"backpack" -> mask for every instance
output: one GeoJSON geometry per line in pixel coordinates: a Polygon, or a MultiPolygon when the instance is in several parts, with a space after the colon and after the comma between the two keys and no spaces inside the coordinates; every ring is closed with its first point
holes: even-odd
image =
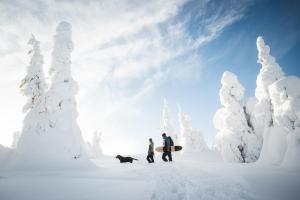
{"type": "Polygon", "coordinates": [[[170,146],[174,146],[174,143],[171,137],[169,135],[168,138],[170,142],[170,146]]]}

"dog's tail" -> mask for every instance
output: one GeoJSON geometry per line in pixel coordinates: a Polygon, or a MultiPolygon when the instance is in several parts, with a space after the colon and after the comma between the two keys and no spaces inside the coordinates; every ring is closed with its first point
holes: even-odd
{"type": "Polygon", "coordinates": [[[139,161],[137,160],[139,159],[134,158],[131,159],[139,161]]]}

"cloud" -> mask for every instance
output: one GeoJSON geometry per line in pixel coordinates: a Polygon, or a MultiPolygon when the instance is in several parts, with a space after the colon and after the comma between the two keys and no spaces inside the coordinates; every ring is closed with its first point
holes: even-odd
{"type": "MultiPolygon", "coordinates": [[[[1,111],[8,106],[20,105],[20,107],[25,103],[25,99],[14,97],[19,96],[17,87],[18,81],[23,78],[28,60],[26,56],[26,42],[32,32],[41,42],[41,48],[45,58],[45,67],[49,68],[51,61],[52,39],[56,24],[60,21],[65,20],[70,21],[73,27],[73,37],[75,48],[72,56],[74,77],[79,83],[80,91],[78,95],[79,123],[86,137],[90,138],[94,129],[103,129],[108,132],[117,131],[108,121],[112,122],[122,114],[123,117],[130,116],[133,120],[139,118],[145,106],[139,106],[143,100],[153,96],[160,86],[169,81],[186,81],[199,78],[203,66],[197,50],[218,37],[226,27],[242,18],[244,11],[249,5],[248,1],[235,1],[229,4],[212,1],[187,1],[183,0],[169,1],[132,1],[128,0],[120,1],[104,0],[52,1],[35,0],[31,1],[14,0],[0,2],[0,60],[1,70],[0,89],[6,88],[13,93],[14,100],[8,99],[0,106],[1,111]],[[5,78],[9,76],[14,79],[5,78]]],[[[15,126],[2,129],[4,133],[10,137],[17,127],[15,126]]],[[[0,124],[8,120],[14,121],[13,117],[8,119],[0,118],[0,124]]],[[[17,129],[23,125],[19,119],[17,129]]]]}

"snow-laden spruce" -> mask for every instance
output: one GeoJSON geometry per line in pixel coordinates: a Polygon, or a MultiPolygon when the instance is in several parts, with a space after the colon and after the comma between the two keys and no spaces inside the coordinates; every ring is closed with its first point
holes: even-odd
{"type": "Polygon", "coordinates": [[[29,52],[30,59],[30,63],[27,68],[27,74],[21,83],[20,87],[21,91],[27,98],[27,102],[23,109],[24,112],[28,111],[27,112],[23,122],[23,126],[19,140],[18,138],[18,143],[14,144],[17,148],[15,156],[16,161],[20,163],[25,162],[32,160],[37,160],[44,156],[39,154],[45,148],[47,141],[45,137],[46,132],[47,128],[47,111],[45,98],[46,86],[44,75],[43,66],[43,57],[41,54],[39,41],[37,41],[33,35],[32,35],[28,43],[32,48],[29,52]]]}
{"type": "Polygon", "coordinates": [[[257,77],[256,84],[257,86],[255,90],[255,95],[258,101],[254,108],[254,115],[253,122],[255,131],[260,137],[264,137],[269,132],[269,128],[273,125],[272,109],[273,110],[269,94],[269,86],[276,81],[283,77],[284,75],[281,68],[278,64],[275,59],[270,53],[270,46],[266,45],[262,37],[260,35],[257,39],[258,59],[258,63],[262,65],[259,73],[257,77]]]}
{"type": "Polygon", "coordinates": [[[45,110],[44,94],[45,94],[47,87],[45,81],[44,73],[43,68],[43,56],[41,55],[40,48],[40,42],[36,40],[36,39],[33,34],[31,37],[28,42],[28,44],[32,46],[32,50],[29,50],[28,54],[30,57],[30,63],[27,68],[27,74],[25,77],[21,82],[20,88],[22,93],[26,96],[27,96],[27,102],[25,106],[23,108],[23,112],[25,112],[29,110],[35,108],[35,110],[38,106],[40,112],[44,112],[45,110]]]}
{"type": "Polygon", "coordinates": [[[56,29],[56,33],[54,37],[54,48],[52,54],[52,63],[49,71],[51,78],[51,86],[47,94],[47,101],[49,116],[49,128],[48,133],[50,137],[53,137],[53,159],[56,159],[67,162],[80,162],[80,160],[86,160],[86,154],[84,150],[84,144],[80,130],[76,120],[78,115],[76,108],[76,103],[75,96],[78,91],[78,86],[72,77],[71,68],[71,53],[73,49],[71,26],[68,22],[61,22],[56,29]]]}
{"type": "Polygon", "coordinates": [[[266,44],[261,36],[257,38],[258,59],[258,63],[262,65],[256,81],[257,86],[255,90],[255,95],[258,101],[254,108],[254,116],[253,121],[255,132],[260,136],[263,141],[263,144],[259,161],[266,163],[276,164],[280,164],[282,156],[281,154],[284,152],[285,147],[284,143],[285,137],[284,131],[283,131],[281,126],[274,124],[273,107],[270,96],[269,86],[285,76],[281,68],[274,58],[270,53],[270,47],[266,44]]]}
{"type": "Polygon", "coordinates": [[[179,120],[180,132],[180,143],[183,147],[183,152],[186,153],[198,153],[202,151],[208,150],[208,147],[205,141],[201,132],[202,131],[196,130],[192,127],[191,118],[190,116],[182,112],[182,110],[180,106],[178,106],[179,111],[178,116],[179,120]]]}
{"type": "Polygon", "coordinates": [[[274,115],[275,127],[282,127],[278,130],[282,131],[282,133],[276,133],[286,137],[287,138],[276,137],[272,137],[278,140],[267,141],[270,143],[269,147],[269,151],[276,151],[272,154],[269,153],[269,156],[276,155],[278,162],[283,161],[283,165],[291,167],[296,167],[300,170],[300,78],[292,76],[286,77],[272,84],[269,89],[270,96],[274,111],[274,115]],[[274,146],[281,149],[276,149],[272,148],[272,143],[282,144],[280,145],[274,146]]]}
{"type": "Polygon", "coordinates": [[[178,138],[173,125],[170,112],[168,101],[165,99],[164,98],[164,102],[162,114],[162,132],[165,133],[169,136],[171,136],[175,143],[178,139],[178,138]]]}
{"type": "Polygon", "coordinates": [[[69,168],[87,167],[91,166],[85,154],[82,136],[76,120],[77,116],[75,97],[78,89],[77,85],[71,75],[71,53],[73,49],[73,44],[71,38],[71,25],[66,22],[61,22],[57,27],[54,39],[54,47],[52,55],[52,63],[50,71],[51,79],[51,85],[48,91],[45,82],[43,70],[43,57],[40,52],[39,42],[33,37],[29,40],[29,44],[33,46],[29,53],[31,57],[30,64],[27,68],[27,75],[22,81],[21,90],[28,98],[27,104],[24,107],[24,111],[28,111],[24,119],[22,133],[17,143],[17,147],[13,154],[10,164],[18,168],[40,168],[38,169],[69,168]]]}
{"type": "Polygon", "coordinates": [[[95,131],[93,137],[92,143],[87,142],[87,153],[90,158],[96,158],[94,159],[101,158],[103,154],[102,151],[101,142],[102,138],[101,140],[102,133],[97,131],[95,131]]]}
{"type": "Polygon", "coordinates": [[[216,143],[217,147],[220,151],[224,160],[230,162],[252,162],[257,160],[259,156],[260,150],[259,138],[254,133],[252,129],[247,121],[247,114],[242,103],[242,100],[244,96],[244,88],[237,79],[236,75],[227,71],[223,73],[221,81],[222,86],[220,92],[220,97],[221,103],[224,107],[217,111],[214,117],[214,125],[219,131],[216,137],[216,143]]]}

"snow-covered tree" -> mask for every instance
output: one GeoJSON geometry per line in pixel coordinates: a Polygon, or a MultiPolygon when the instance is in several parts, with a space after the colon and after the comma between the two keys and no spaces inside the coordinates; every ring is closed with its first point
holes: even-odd
{"type": "Polygon", "coordinates": [[[176,140],[177,141],[178,138],[173,125],[170,112],[168,101],[165,99],[164,98],[164,103],[162,115],[162,132],[166,133],[167,135],[171,136],[175,143],[176,140]]]}
{"type": "MultiPolygon", "coordinates": [[[[24,157],[31,156],[32,152],[36,152],[38,148],[43,145],[39,141],[40,136],[45,134],[46,130],[46,120],[47,114],[46,103],[45,98],[46,86],[43,69],[43,57],[40,52],[40,45],[33,35],[32,35],[28,43],[32,48],[29,52],[30,59],[30,63],[27,68],[27,74],[21,83],[20,87],[21,91],[27,98],[27,102],[23,109],[24,112],[28,111],[23,122],[23,126],[20,138],[19,137],[17,148],[17,152],[24,157]]],[[[16,146],[16,142],[12,145],[16,146]]]]}
{"type": "Polygon", "coordinates": [[[270,154],[276,156],[277,163],[283,161],[283,165],[291,166],[300,169],[300,78],[292,76],[289,77],[286,77],[272,84],[269,89],[270,96],[274,111],[274,119],[275,127],[281,127],[278,132],[276,136],[273,136],[273,140],[269,141],[269,151],[274,151],[274,147],[278,148],[275,150],[276,154],[270,154]],[[287,138],[281,137],[287,135],[287,138]],[[271,143],[277,143],[275,145],[271,143]]]}
{"type": "Polygon", "coordinates": [[[38,110],[42,112],[45,110],[44,98],[43,100],[46,89],[46,85],[44,76],[43,65],[43,56],[41,55],[40,48],[40,42],[35,39],[34,35],[31,35],[31,37],[28,42],[28,44],[32,46],[32,48],[28,53],[30,57],[30,63],[27,68],[27,74],[23,80],[21,82],[20,88],[22,93],[26,96],[27,96],[27,104],[23,107],[23,111],[25,112],[33,108],[37,109],[38,108],[42,110],[38,110]]]}
{"type": "Polygon", "coordinates": [[[101,137],[102,133],[97,131],[95,131],[93,136],[93,140],[92,143],[87,143],[88,152],[88,156],[91,158],[102,158],[100,157],[104,154],[102,154],[101,141],[101,137]]]}
{"type": "Polygon", "coordinates": [[[269,87],[270,85],[284,76],[284,74],[275,59],[270,53],[270,46],[266,45],[262,37],[260,35],[257,39],[258,58],[258,62],[262,65],[256,81],[257,86],[255,90],[255,95],[258,101],[259,102],[255,105],[254,112],[254,124],[255,132],[261,136],[263,136],[264,132],[268,131],[267,129],[273,125],[273,110],[272,105],[270,100],[269,91],[269,87]]]}
{"type": "Polygon", "coordinates": [[[65,161],[74,159],[76,160],[85,159],[86,155],[84,149],[84,144],[80,130],[76,120],[78,115],[76,108],[76,103],[75,96],[78,90],[78,86],[72,77],[71,68],[71,52],[73,51],[73,47],[71,25],[66,22],[61,22],[56,29],[56,33],[54,37],[54,48],[52,54],[52,63],[49,71],[51,78],[51,86],[47,94],[47,102],[49,113],[49,135],[51,135],[55,138],[56,142],[53,147],[59,155],[54,155],[56,158],[60,156],[60,159],[65,161]]]}
{"type": "Polygon", "coordinates": [[[282,145],[280,140],[285,138],[284,134],[280,131],[281,127],[275,127],[273,113],[273,106],[270,97],[269,86],[280,79],[284,77],[284,73],[283,73],[281,68],[278,64],[275,59],[270,53],[270,46],[266,45],[262,37],[258,37],[257,40],[258,58],[258,62],[262,65],[256,81],[257,86],[255,90],[255,95],[258,101],[254,108],[254,112],[253,123],[255,132],[259,135],[261,139],[263,144],[260,159],[260,161],[267,162],[275,164],[280,162],[277,156],[281,151],[282,145]],[[271,141],[275,140],[279,141],[277,143],[271,141]]]}
{"type": "Polygon", "coordinates": [[[214,125],[219,131],[216,137],[216,141],[217,147],[221,152],[223,159],[230,162],[252,162],[257,160],[259,156],[260,150],[259,139],[254,133],[247,120],[247,114],[245,110],[245,106],[243,106],[242,101],[244,94],[244,88],[239,82],[235,74],[227,71],[223,73],[221,82],[222,86],[220,92],[220,97],[221,103],[224,107],[217,111],[214,117],[214,125]]]}
{"type": "Polygon", "coordinates": [[[198,130],[193,129],[191,122],[191,117],[188,115],[182,112],[182,110],[180,106],[178,106],[179,111],[178,115],[180,128],[180,142],[183,147],[183,151],[188,153],[191,152],[199,152],[204,151],[208,149],[208,147],[203,137],[202,133],[198,130]]]}

